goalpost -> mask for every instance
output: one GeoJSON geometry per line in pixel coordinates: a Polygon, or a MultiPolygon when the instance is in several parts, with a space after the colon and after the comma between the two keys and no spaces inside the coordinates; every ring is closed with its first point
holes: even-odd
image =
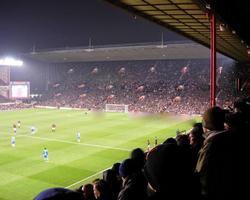
{"type": "Polygon", "coordinates": [[[120,104],[106,104],[105,107],[105,111],[108,112],[123,112],[128,113],[128,105],[120,104]]]}

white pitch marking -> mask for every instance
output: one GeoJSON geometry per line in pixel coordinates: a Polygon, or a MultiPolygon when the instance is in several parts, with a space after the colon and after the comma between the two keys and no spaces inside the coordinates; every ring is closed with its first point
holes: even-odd
{"type": "Polygon", "coordinates": [[[102,173],[107,170],[111,168],[110,166],[109,168],[107,168],[96,173],[83,179],[76,182],[66,187],[67,188],[71,188],[73,186],[85,181],[97,175],[102,173]]]}
{"type": "Polygon", "coordinates": [[[19,135],[16,136],[19,137],[27,137],[31,138],[44,140],[49,141],[54,141],[59,142],[72,144],[76,144],[84,146],[97,147],[106,149],[110,149],[124,151],[128,151],[128,152],[132,150],[129,149],[114,147],[107,146],[95,144],[84,143],[80,143],[68,141],[58,139],[54,139],[46,138],[35,136],[23,135],[19,134],[19,135]]]}

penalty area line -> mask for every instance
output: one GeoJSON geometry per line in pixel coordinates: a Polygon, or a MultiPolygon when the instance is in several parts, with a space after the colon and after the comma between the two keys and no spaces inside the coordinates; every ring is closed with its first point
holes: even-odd
{"type": "Polygon", "coordinates": [[[61,143],[75,144],[83,146],[97,147],[99,148],[110,149],[124,151],[130,152],[131,151],[130,149],[115,147],[108,146],[95,144],[83,143],[74,142],[68,141],[57,139],[46,138],[37,136],[33,136],[20,134],[18,135],[17,133],[17,137],[26,137],[36,139],[44,140],[48,141],[63,142],[61,143]]]}
{"type": "Polygon", "coordinates": [[[71,187],[76,185],[89,179],[98,175],[111,168],[110,166],[109,168],[107,168],[96,173],[83,179],[76,182],[70,185],[65,187],[66,188],[71,188],[71,187]]]}

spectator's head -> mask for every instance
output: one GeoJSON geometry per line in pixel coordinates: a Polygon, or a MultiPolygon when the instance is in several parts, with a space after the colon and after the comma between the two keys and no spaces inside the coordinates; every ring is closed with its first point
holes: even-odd
{"type": "Polygon", "coordinates": [[[239,112],[235,112],[237,113],[230,113],[226,114],[225,119],[225,125],[226,129],[231,129],[235,130],[242,129],[245,127],[245,120],[243,114],[239,112]]]}
{"type": "Polygon", "coordinates": [[[82,187],[82,191],[84,198],[84,199],[88,200],[89,199],[94,199],[94,195],[93,186],[92,184],[87,184],[83,186],[82,187]]]}
{"type": "Polygon", "coordinates": [[[245,108],[246,110],[246,105],[244,101],[242,100],[237,100],[239,101],[235,101],[234,104],[234,108],[236,112],[244,112],[245,108]]]}
{"type": "Polygon", "coordinates": [[[203,116],[203,127],[211,131],[216,131],[222,130],[224,129],[225,115],[225,111],[219,107],[213,107],[206,110],[203,116]]]}
{"type": "Polygon", "coordinates": [[[250,99],[248,98],[244,98],[246,99],[239,100],[234,103],[234,108],[236,113],[237,112],[243,114],[243,115],[248,122],[250,121],[250,99]]]}
{"type": "Polygon", "coordinates": [[[189,134],[189,141],[191,146],[194,146],[198,144],[202,144],[204,140],[204,132],[202,127],[202,123],[196,123],[193,127],[189,134]]]}
{"type": "Polygon", "coordinates": [[[112,170],[117,174],[115,175],[119,176],[119,168],[121,164],[122,163],[114,163],[112,167],[112,170]]]}
{"type": "Polygon", "coordinates": [[[178,146],[174,144],[164,144],[156,147],[150,151],[147,157],[147,160],[144,169],[145,175],[151,187],[158,192],[169,193],[174,193],[174,191],[178,190],[179,187],[185,183],[185,178],[183,175],[182,167],[183,167],[182,161],[182,157],[181,152],[178,146]]]}
{"type": "Polygon", "coordinates": [[[125,179],[126,177],[130,176],[135,173],[136,169],[135,162],[133,159],[125,159],[121,164],[119,168],[119,173],[121,177],[125,179]]]}
{"type": "Polygon", "coordinates": [[[198,122],[193,124],[193,129],[197,129],[195,130],[202,131],[203,133],[202,123],[198,122]]]}
{"type": "Polygon", "coordinates": [[[110,189],[106,181],[102,180],[98,179],[100,180],[96,180],[93,184],[93,187],[94,195],[96,199],[97,200],[108,200],[112,198],[112,194],[110,189]]]}
{"type": "Polygon", "coordinates": [[[168,138],[162,143],[165,144],[173,144],[177,145],[177,143],[176,139],[175,139],[172,137],[168,138]]]}
{"type": "Polygon", "coordinates": [[[103,180],[110,184],[115,183],[117,182],[117,178],[116,174],[114,170],[109,169],[103,172],[103,180]]]}
{"type": "Polygon", "coordinates": [[[39,193],[34,199],[35,200],[82,200],[82,194],[78,192],[63,188],[49,188],[39,193]]]}
{"type": "Polygon", "coordinates": [[[189,147],[189,140],[188,135],[184,134],[179,134],[179,136],[178,134],[176,138],[177,144],[178,146],[185,147],[189,147]]]}
{"type": "Polygon", "coordinates": [[[139,148],[134,149],[131,153],[131,159],[133,159],[134,160],[136,165],[136,169],[139,171],[144,167],[145,161],[145,154],[143,150],[139,148]]]}

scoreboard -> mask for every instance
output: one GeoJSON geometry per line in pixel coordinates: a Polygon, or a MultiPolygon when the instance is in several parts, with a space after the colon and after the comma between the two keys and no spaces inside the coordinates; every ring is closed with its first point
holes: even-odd
{"type": "Polygon", "coordinates": [[[10,82],[10,94],[9,92],[10,96],[8,96],[12,99],[25,99],[30,98],[30,82],[22,82],[18,81],[20,82],[10,82]]]}

